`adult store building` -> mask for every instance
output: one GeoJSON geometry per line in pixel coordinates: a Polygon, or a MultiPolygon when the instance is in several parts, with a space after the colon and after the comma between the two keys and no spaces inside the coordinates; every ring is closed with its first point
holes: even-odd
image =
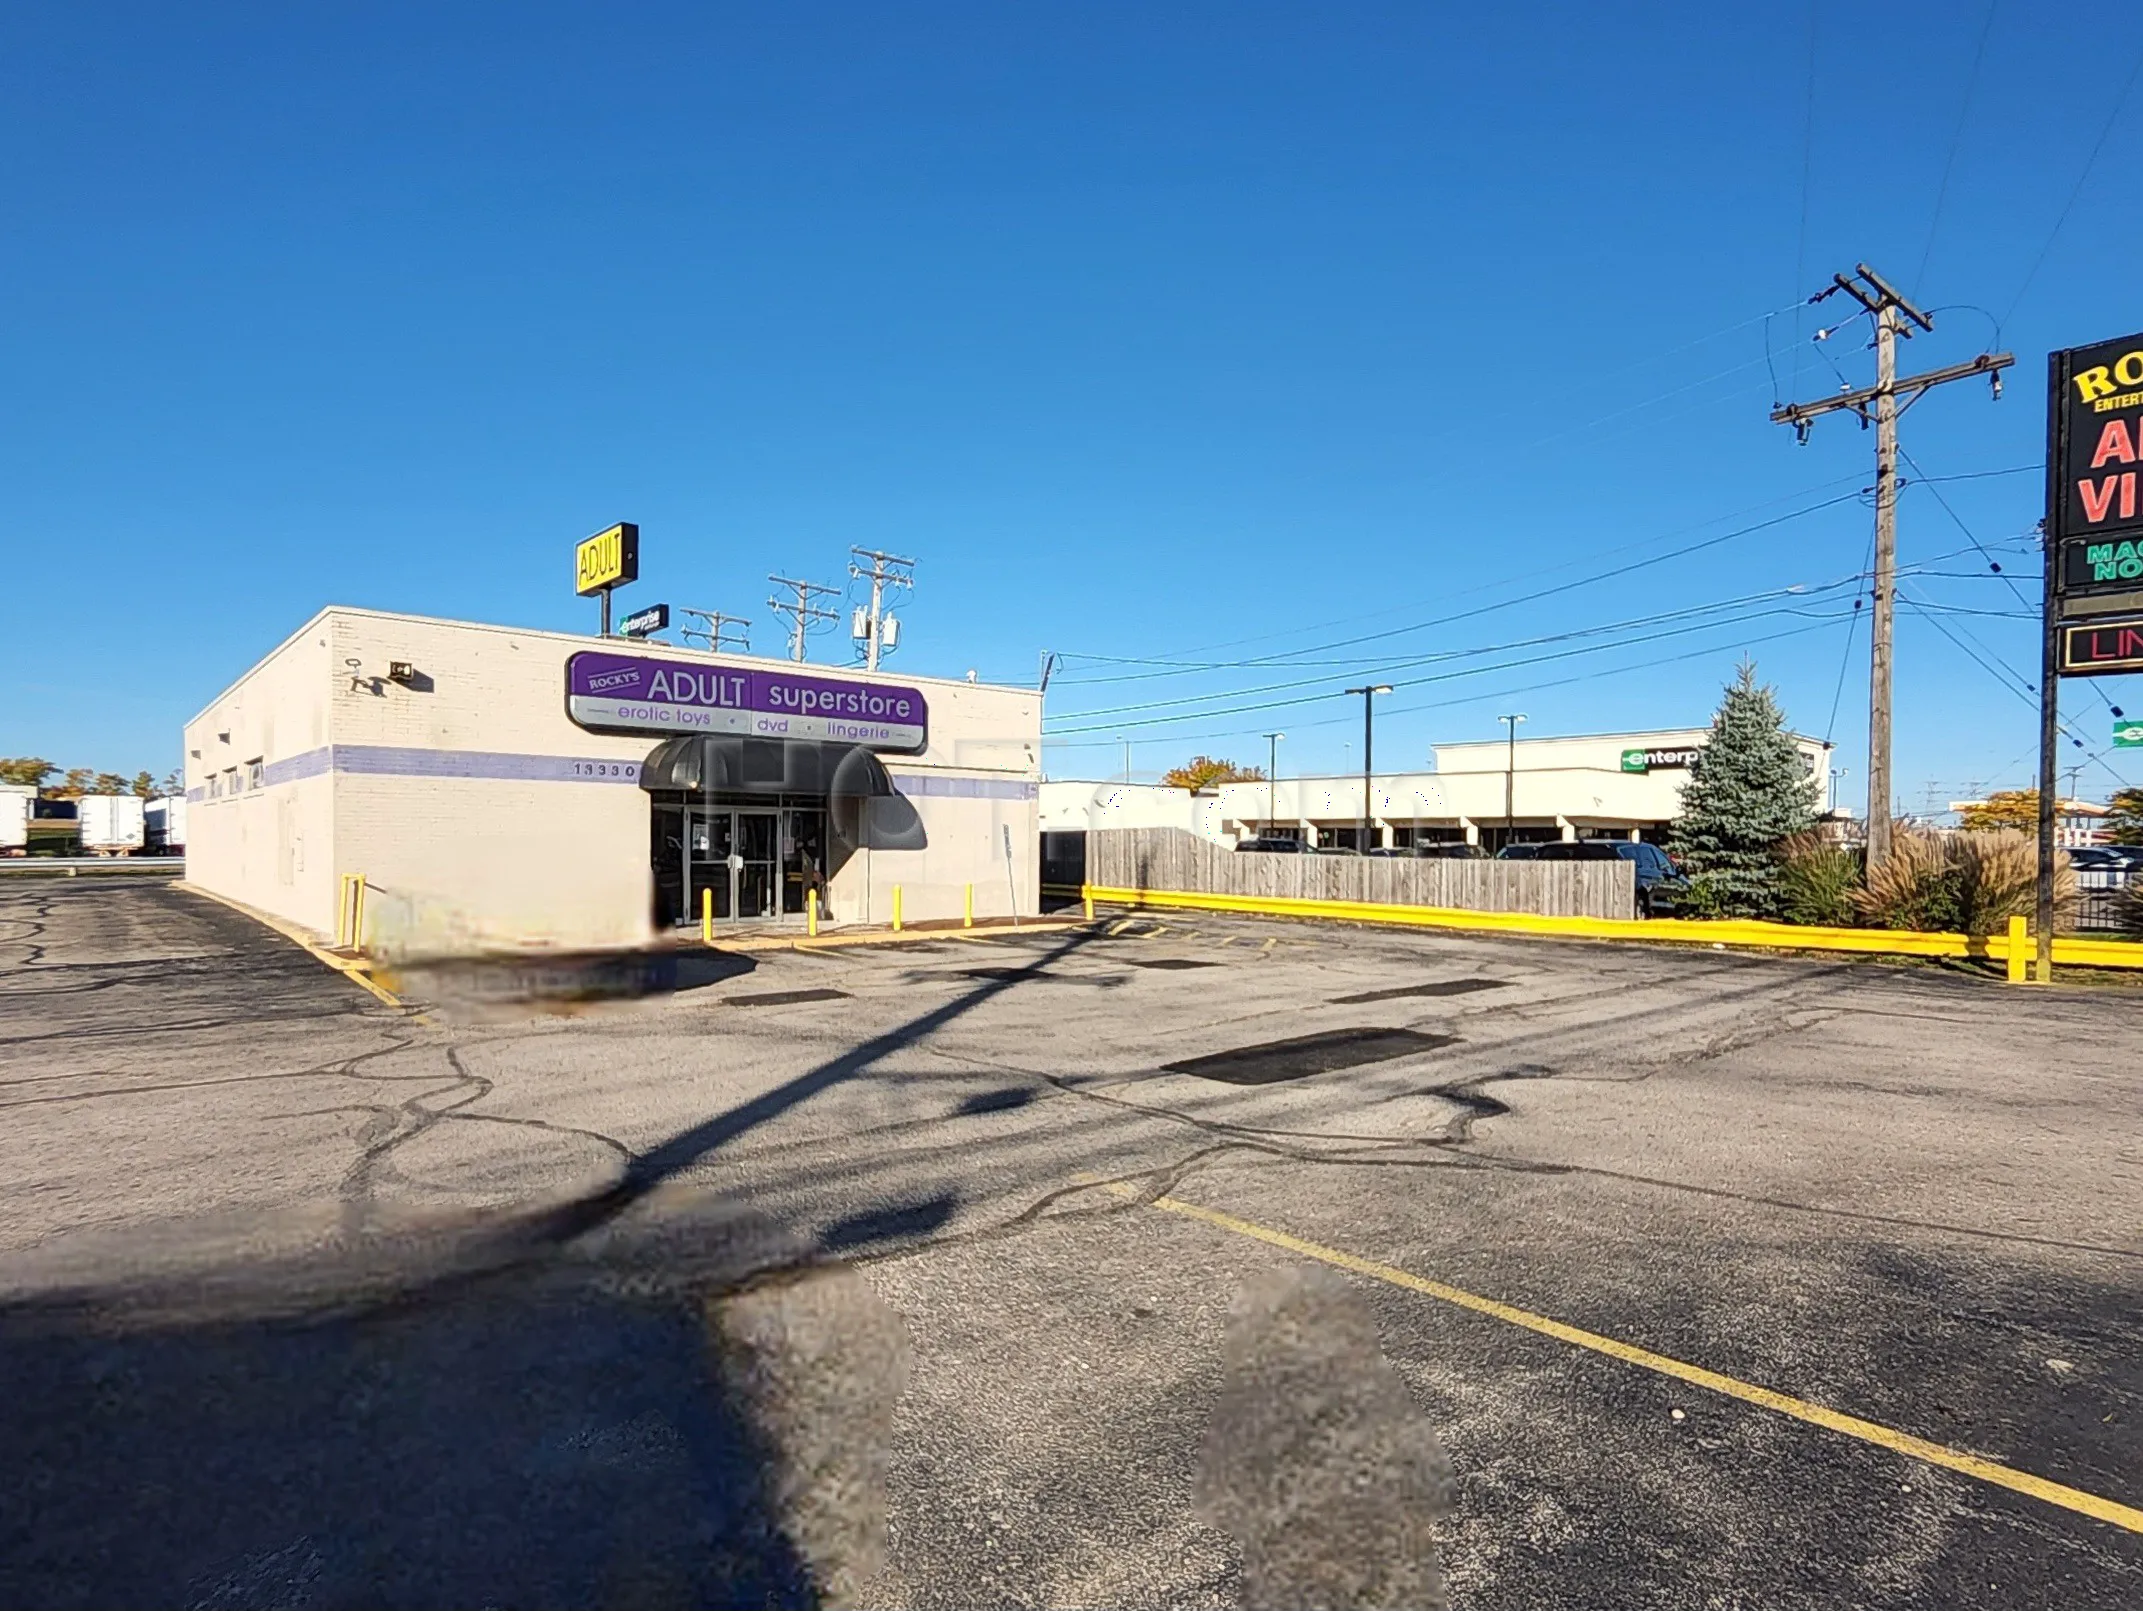
{"type": "Polygon", "coordinates": [[[444,955],[489,948],[629,946],[698,922],[704,908],[723,926],[798,923],[813,891],[827,923],[886,923],[898,888],[906,920],[1037,912],[1040,695],[1033,690],[827,668],[654,644],[332,607],[319,612],[185,726],[189,882],[324,934],[334,933],[345,874],[365,877],[367,944],[388,955],[444,955]]]}

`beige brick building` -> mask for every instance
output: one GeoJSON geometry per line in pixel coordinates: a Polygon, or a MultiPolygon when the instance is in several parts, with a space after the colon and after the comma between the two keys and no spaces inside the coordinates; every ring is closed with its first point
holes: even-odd
{"type": "Polygon", "coordinates": [[[898,886],[907,920],[960,916],[971,896],[978,917],[1037,911],[1040,694],[1032,690],[819,667],[649,644],[334,607],[321,611],[186,724],[187,880],[325,935],[333,933],[343,875],[367,879],[366,944],[388,955],[437,955],[489,948],[627,946],[697,922],[704,907],[723,925],[799,922],[810,891],[833,924],[887,922],[898,886]]]}

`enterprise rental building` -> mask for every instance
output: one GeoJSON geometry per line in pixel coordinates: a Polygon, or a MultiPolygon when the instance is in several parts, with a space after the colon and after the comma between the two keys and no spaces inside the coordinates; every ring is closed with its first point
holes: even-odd
{"type": "Polygon", "coordinates": [[[335,930],[343,877],[366,878],[366,942],[388,955],[437,955],[492,948],[630,946],[698,920],[704,900],[720,924],[760,924],[798,918],[811,891],[833,924],[888,922],[898,886],[906,919],[997,915],[1038,911],[1038,798],[1041,696],[1033,690],[818,668],[754,657],[331,606],[286,640],[185,726],[188,827],[189,882],[325,935],[335,930]]]}

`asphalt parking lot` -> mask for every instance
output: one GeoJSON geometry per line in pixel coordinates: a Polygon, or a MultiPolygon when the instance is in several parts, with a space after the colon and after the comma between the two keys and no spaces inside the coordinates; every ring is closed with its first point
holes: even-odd
{"type": "Polygon", "coordinates": [[[421,1010],[388,1007],[245,918],[179,888],[12,880],[0,895],[0,1351],[0,1601],[13,1605],[659,1604],[1224,1605],[1320,1592],[1375,1603],[1378,1557],[1432,1530],[1452,1605],[1471,1607],[2135,1607],[2143,1594],[2143,1302],[2143,1144],[2135,1117],[2139,998],[2124,992],[2015,990],[1931,968],[1375,931],[1237,918],[1107,918],[1082,931],[682,960],[636,1000],[525,1001],[513,970],[439,971],[405,981],[421,1010]],[[1337,1441],[1271,1410],[1313,1398],[1353,1429],[1337,1441]]]}

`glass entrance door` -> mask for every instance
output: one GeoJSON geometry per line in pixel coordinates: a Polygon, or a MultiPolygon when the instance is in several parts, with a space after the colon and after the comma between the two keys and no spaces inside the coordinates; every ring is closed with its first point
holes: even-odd
{"type": "Polygon", "coordinates": [[[737,914],[735,879],[731,861],[735,846],[735,814],[725,809],[711,811],[695,808],[687,810],[688,826],[684,848],[685,861],[683,882],[688,901],[680,919],[688,924],[700,921],[704,893],[711,895],[711,913],[716,920],[729,920],[737,914]]]}
{"type": "Polygon", "coordinates": [[[803,914],[806,893],[815,884],[823,890],[823,812],[817,810],[692,805],[656,808],[657,908],[671,922],[695,927],[701,919],[703,898],[716,921],[762,921],[803,914]]]}
{"type": "Polygon", "coordinates": [[[778,812],[771,810],[735,811],[733,832],[735,879],[732,911],[741,919],[771,919],[781,916],[781,885],[779,874],[778,812]]]}

